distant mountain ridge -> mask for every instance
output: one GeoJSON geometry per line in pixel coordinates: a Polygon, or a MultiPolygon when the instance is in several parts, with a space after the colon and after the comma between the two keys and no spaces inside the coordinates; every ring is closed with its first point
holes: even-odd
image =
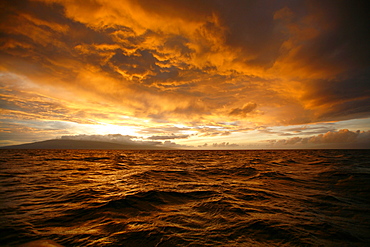
{"type": "Polygon", "coordinates": [[[54,139],[53,140],[49,140],[31,143],[16,145],[6,146],[0,147],[0,149],[92,149],[113,150],[177,150],[174,148],[157,146],[153,145],[141,144],[124,144],[108,142],[96,141],[78,140],[54,139]]]}

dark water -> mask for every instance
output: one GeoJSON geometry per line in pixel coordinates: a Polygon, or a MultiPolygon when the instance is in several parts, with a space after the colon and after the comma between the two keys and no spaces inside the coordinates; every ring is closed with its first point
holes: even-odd
{"type": "Polygon", "coordinates": [[[370,246],[370,150],[245,151],[152,151],[32,150],[0,150],[1,167],[0,172],[0,246],[17,246],[23,243],[40,239],[49,239],[65,246],[370,246]]]}

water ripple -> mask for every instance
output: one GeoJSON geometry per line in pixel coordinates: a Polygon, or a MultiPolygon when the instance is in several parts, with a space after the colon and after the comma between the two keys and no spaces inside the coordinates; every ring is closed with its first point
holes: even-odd
{"type": "Polygon", "coordinates": [[[268,151],[120,151],[68,150],[61,152],[57,150],[0,150],[1,163],[0,168],[0,246],[17,246],[34,240],[45,241],[51,244],[55,242],[65,246],[366,246],[370,241],[370,198],[370,153],[366,150],[290,150],[268,151]]]}

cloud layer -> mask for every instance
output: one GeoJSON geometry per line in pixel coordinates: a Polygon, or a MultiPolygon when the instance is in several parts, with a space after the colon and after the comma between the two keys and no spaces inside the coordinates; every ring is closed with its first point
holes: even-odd
{"type": "Polygon", "coordinates": [[[304,146],[302,147],[320,148],[324,147],[339,148],[368,148],[370,145],[370,131],[350,131],[347,129],[342,129],[338,131],[329,131],[325,134],[321,134],[308,137],[294,137],[286,139],[272,140],[267,141],[275,148],[282,148],[287,147],[291,148],[294,147],[298,148],[304,146]]]}
{"type": "MultiPolygon", "coordinates": [[[[188,139],[197,136],[221,136],[244,132],[263,126],[280,126],[370,117],[369,60],[369,27],[368,14],[362,1],[273,1],[269,0],[255,1],[174,1],[125,0],[119,1],[97,0],[78,1],[58,0],[30,0],[1,2],[0,71],[2,125],[10,122],[24,128],[29,127],[31,121],[39,122],[40,130],[46,121],[60,121],[88,125],[110,124],[120,126],[128,126],[153,140],[188,139]]],[[[15,128],[8,125],[7,132],[16,132],[15,128]]]]}

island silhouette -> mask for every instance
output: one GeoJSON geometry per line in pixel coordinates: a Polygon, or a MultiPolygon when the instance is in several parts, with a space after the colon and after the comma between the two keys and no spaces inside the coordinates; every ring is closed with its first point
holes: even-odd
{"type": "Polygon", "coordinates": [[[115,150],[176,150],[176,148],[169,147],[163,146],[138,143],[123,144],[110,142],[99,141],[81,140],[56,139],[51,139],[53,140],[48,140],[30,143],[0,147],[0,149],[92,149],[115,150]]]}

